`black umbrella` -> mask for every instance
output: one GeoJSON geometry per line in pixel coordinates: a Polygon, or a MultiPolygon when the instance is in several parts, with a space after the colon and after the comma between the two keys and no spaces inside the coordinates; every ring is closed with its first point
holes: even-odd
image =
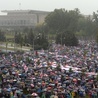
{"type": "Polygon", "coordinates": [[[0,68],[5,68],[7,66],[3,65],[0,65],[0,68]]]}

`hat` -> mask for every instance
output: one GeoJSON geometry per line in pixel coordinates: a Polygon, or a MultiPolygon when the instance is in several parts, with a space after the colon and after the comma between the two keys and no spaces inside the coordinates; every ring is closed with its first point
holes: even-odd
{"type": "Polygon", "coordinates": [[[32,96],[38,96],[38,94],[36,93],[32,93],[32,96]]]}
{"type": "Polygon", "coordinates": [[[31,87],[34,87],[33,83],[32,85],[31,83],[31,87]]]}

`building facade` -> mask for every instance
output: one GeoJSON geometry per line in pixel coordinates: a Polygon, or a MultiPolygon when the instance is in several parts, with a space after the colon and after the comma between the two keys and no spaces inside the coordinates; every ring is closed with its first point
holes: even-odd
{"type": "Polygon", "coordinates": [[[0,28],[6,28],[4,27],[9,28],[13,28],[16,27],[14,28],[21,27],[19,28],[24,27],[33,27],[37,25],[38,24],[43,23],[45,18],[49,13],[49,12],[44,11],[30,10],[5,10],[1,12],[7,13],[7,15],[0,15],[0,28]]]}

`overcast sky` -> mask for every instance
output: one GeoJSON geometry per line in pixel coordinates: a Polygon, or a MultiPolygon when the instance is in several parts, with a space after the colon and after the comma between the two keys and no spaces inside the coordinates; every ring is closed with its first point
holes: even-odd
{"type": "Polygon", "coordinates": [[[57,8],[59,9],[60,8],[64,8],[66,10],[74,10],[75,8],[79,8],[79,9],[81,13],[86,15],[91,14],[94,12],[96,12],[98,9],[98,0],[0,0],[0,11],[3,10],[21,10],[19,9],[25,10],[23,9],[28,10],[28,9],[31,10],[39,10],[48,11],[52,11],[57,8]]]}

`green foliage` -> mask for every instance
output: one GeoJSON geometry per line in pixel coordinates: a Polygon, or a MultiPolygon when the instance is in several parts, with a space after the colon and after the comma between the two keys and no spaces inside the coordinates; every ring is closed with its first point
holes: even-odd
{"type": "Polygon", "coordinates": [[[55,9],[53,13],[52,11],[46,18],[45,21],[48,26],[55,31],[60,31],[64,29],[64,22],[66,17],[67,17],[65,13],[65,10],[63,9],[55,9]]]}
{"type": "Polygon", "coordinates": [[[98,81],[98,74],[97,72],[96,80],[98,81]]]}
{"type": "Polygon", "coordinates": [[[27,35],[26,42],[27,40],[27,43],[31,44],[32,46],[34,38],[34,34],[32,29],[30,29],[27,35]]]}
{"type": "Polygon", "coordinates": [[[85,49],[83,55],[86,56],[87,55],[87,51],[85,49]]]}
{"type": "Polygon", "coordinates": [[[77,24],[79,16],[79,11],[75,10],[67,11],[64,9],[55,9],[53,13],[52,11],[46,18],[45,20],[46,26],[47,24],[49,28],[53,30],[55,31],[53,32],[59,32],[57,33],[61,32],[64,32],[66,30],[72,30],[73,32],[76,31],[77,27],[77,24]]]}
{"type": "MultiPolygon", "coordinates": [[[[85,16],[81,14],[80,13],[79,9],[70,10],[68,11],[64,9],[56,9],[48,15],[45,19],[45,22],[42,24],[38,24],[35,28],[31,29],[29,28],[25,28],[21,31],[18,29],[15,31],[20,32],[22,33],[16,33],[15,36],[15,41],[17,44],[24,45],[33,45],[34,43],[34,48],[39,50],[40,49],[48,49],[49,43],[47,43],[53,40],[54,41],[56,36],[56,43],[57,43],[68,46],[76,46],[78,45],[78,41],[77,37],[80,38],[90,38],[91,36],[95,37],[96,36],[96,42],[98,43],[98,12],[95,13],[94,11],[93,16],[85,16]],[[48,39],[47,38],[46,34],[49,35],[50,35],[48,39]],[[40,36],[38,35],[39,33],[41,34],[40,36]],[[97,36],[95,35],[97,34],[97,36]]],[[[6,40],[5,33],[0,31],[0,41],[4,41],[6,40]]],[[[13,30],[12,32],[8,32],[7,30],[7,38],[8,36],[10,37],[6,39],[12,41],[14,40],[13,36],[9,36],[9,33],[13,33],[13,30]]]]}
{"type": "MultiPolygon", "coordinates": [[[[16,43],[20,44],[21,41],[19,40],[23,38],[22,42],[23,41],[24,45],[26,45],[26,44],[31,45],[35,50],[46,49],[48,48],[48,39],[47,39],[47,36],[42,32],[38,34],[38,32],[40,31],[39,29],[35,31],[34,29],[28,29],[28,31],[25,31],[29,33],[25,33],[22,38],[21,38],[22,35],[20,35],[20,33],[19,34],[16,33],[16,35],[15,35],[15,41],[16,41],[16,43]],[[37,33],[36,33],[37,32],[37,33]],[[36,33],[36,34],[35,33],[36,33]]],[[[40,28],[41,29],[41,28],[40,28]]]]}
{"type": "Polygon", "coordinates": [[[28,40],[27,34],[25,34],[24,37],[24,43],[27,44],[28,40]]]}
{"type": "Polygon", "coordinates": [[[65,44],[67,46],[77,46],[78,44],[78,40],[75,35],[76,34],[69,32],[71,31],[66,31],[65,33],[61,33],[57,34],[56,39],[56,43],[59,44],[57,43],[64,45],[65,44]]]}
{"type": "Polygon", "coordinates": [[[0,41],[4,42],[5,40],[6,42],[6,38],[4,32],[3,33],[0,29],[0,41]]]}
{"type": "Polygon", "coordinates": [[[78,40],[75,35],[74,33],[66,33],[65,36],[65,45],[68,46],[77,46],[78,44],[78,40]]]}
{"type": "Polygon", "coordinates": [[[60,64],[58,64],[58,67],[57,65],[56,70],[61,70],[60,64]]]}
{"type": "Polygon", "coordinates": [[[69,71],[70,73],[73,72],[72,68],[69,68],[69,71]]]}
{"type": "Polygon", "coordinates": [[[97,32],[96,39],[97,44],[98,42],[98,34],[97,32]]]}
{"type": "Polygon", "coordinates": [[[23,42],[23,37],[21,33],[15,33],[15,43],[22,45],[21,46],[22,48],[23,42]]]}
{"type": "Polygon", "coordinates": [[[49,29],[47,25],[44,23],[43,24],[39,24],[35,27],[34,31],[37,33],[48,33],[49,29]]]}
{"type": "Polygon", "coordinates": [[[98,31],[98,15],[97,13],[93,13],[93,16],[85,16],[80,14],[79,9],[71,10],[68,11],[64,9],[56,9],[48,15],[45,19],[45,23],[47,26],[48,28],[49,26],[49,31],[54,31],[54,33],[61,33],[67,30],[69,31],[70,30],[73,32],[79,32],[77,33],[80,37],[82,36],[83,37],[87,36],[92,37],[90,36],[95,36],[95,35],[98,31]]]}
{"type": "Polygon", "coordinates": [[[93,21],[96,25],[98,28],[98,10],[96,14],[94,11],[93,16],[93,20],[95,21],[93,21]]]}
{"type": "Polygon", "coordinates": [[[33,47],[37,50],[44,49],[48,49],[48,43],[49,45],[47,37],[45,34],[38,34],[35,39],[34,42],[35,46],[33,47]]]}
{"type": "Polygon", "coordinates": [[[37,62],[38,66],[40,64],[40,60],[38,60],[37,62]]]}
{"type": "Polygon", "coordinates": [[[81,36],[91,36],[95,34],[95,26],[93,22],[94,21],[92,21],[90,16],[86,17],[87,18],[83,17],[79,18],[78,22],[78,26],[77,29],[78,27],[78,31],[80,35],[81,36]]]}

